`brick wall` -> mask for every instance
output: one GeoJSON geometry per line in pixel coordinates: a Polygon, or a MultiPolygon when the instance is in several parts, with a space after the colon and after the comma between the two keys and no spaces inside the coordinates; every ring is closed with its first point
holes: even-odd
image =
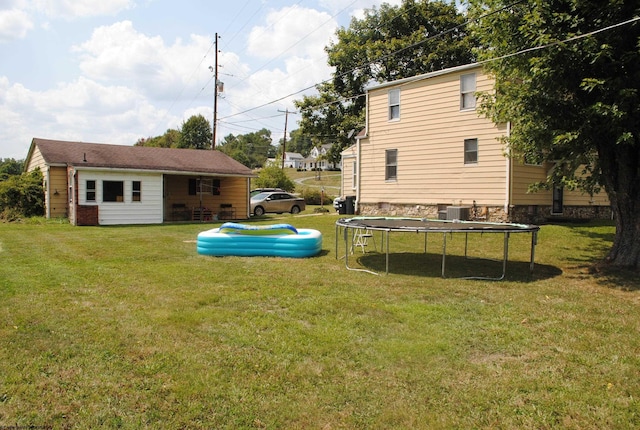
{"type": "Polygon", "coordinates": [[[95,226],[99,225],[98,211],[99,207],[95,205],[89,206],[78,205],[76,212],[76,225],[81,226],[95,226]]]}

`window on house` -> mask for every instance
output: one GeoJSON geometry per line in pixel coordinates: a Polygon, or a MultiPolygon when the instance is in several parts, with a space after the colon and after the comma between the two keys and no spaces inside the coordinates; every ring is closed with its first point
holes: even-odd
{"type": "Polygon", "coordinates": [[[218,179],[211,179],[207,178],[205,179],[195,178],[193,179],[189,179],[189,195],[209,194],[216,195],[221,195],[221,181],[218,179]]]}
{"type": "Polygon", "coordinates": [[[91,202],[95,202],[96,200],[96,181],[94,180],[87,180],[86,183],[86,201],[91,202]]]}
{"type": "Polygon", "coordinates": [[[141,181],[133,181],[132,184],[132,201],[135,202],[140,202],[141,200],[141,181]]]}
{"type": "Polygon", "coordinates": [[[102,181],[103,191],[103,202],[124,202],[124,185],[123,181],[102,181]]]}
{"type": "Polygon", "coordinates": [[[385,150],[385,180],[397,180],[397,149],[393,149],[391,150],[385,150]]]}
{"type": "Polygon", "coordinates": [[[478,160],[478,140],[474,138],[475,139],[464,139],[464,164],[477,164],[478,160]]]}
{"type": "Polygon", "coordinates": [[[352,165],[352,189],[356,189],[357,187],[357,177],[358,173],[357,168],[357,162],[354,162],[352,165]]]}
{"type": "Polygon", "coordinates": [[[560,185],[554,185],[553,189],[552,200],[552,214],[563,214],[563,187],[560,185]]]}
{"type": "Polygon", "coordinates": [[[476,89],[476,73],[461,75],[460,80],[460,106],[461,110],[470,109],[475,109],[476,105],[476,97],[475,93],[476,89]]]}
{"type": "Polygon", "coordinates": [[[396,120],[400,119],[400,89],[389,90],[388,94],[389,116],[388,120],[396,120]]]}

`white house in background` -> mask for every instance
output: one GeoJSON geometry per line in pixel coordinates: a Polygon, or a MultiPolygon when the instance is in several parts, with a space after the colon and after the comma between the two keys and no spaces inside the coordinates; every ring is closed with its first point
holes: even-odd
{"type": "Polygon", "coordinates": [[[269,166],[274,165],[279,167],[284,166],[282,167],[289,168],[302,169],[304,158],[300,153],[292,152],[285,152],[285,156],[284,159],[280,157],[274,158],[268,158],[265,163],[265,166],[269,166]]]}
{"type": "Polygon", "coordinates": [[[332,146],[332,144],[324,144],[318,147],[313,147],[310,152],[309,156],[305,158],[302,164],[302,169],[307,170],[317,169],[326,170],[340,168],[341,164],[340,162],[336,164],[337,163],[330,162],[326,157],[332,146]]]}

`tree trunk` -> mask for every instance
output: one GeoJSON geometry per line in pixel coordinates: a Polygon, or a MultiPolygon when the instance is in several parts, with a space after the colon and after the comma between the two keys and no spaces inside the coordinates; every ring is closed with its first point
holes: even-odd
{"type": "Polygon", "coordinates": [[[605,264],[613,267],[630,269],[636,271],[640,271],[640,146],[632,145],[616,144],[618,145],[600,146],[599,154],[605,186],[610,200],[615,222],[616,230],[613,245],[605,260],[605,264]]]}

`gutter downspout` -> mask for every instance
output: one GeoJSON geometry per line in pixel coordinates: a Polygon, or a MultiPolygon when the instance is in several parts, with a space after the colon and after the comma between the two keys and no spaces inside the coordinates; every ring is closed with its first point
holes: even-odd
{"type": "MultiPolygon", "coordinates": [[[[507,157],[506,168],[506,175],[505,194],[504,211],[507,216],[509,216],[509,212],[510,206],[512,199],[512,167],[512,159],[510,155],[510,150],[507,146],[506,153],[507,157]]],[[[506,135],[508,139],[510,137],[511,127],[511,123],[507,121],[507,128],[506,135]]]]}
{"type": "Polygon", "coordinates": [[[45,213],[46,219],[50,219],[51,217],[51,204],[52,206],[51,198],[51,194],[50,190],[51,186],[50,175],[50,167],[48,166],[47,168],[45,180],[46,182],[45,199],[46,215],[45,213]]]}
{"type": "MultiPolygon", "coordinates": [[[[357,139],[357,143],[356,157],[357,169],[356,196],[355,203],[355,208],[354,212],[359,213],[359,207],[361,196],[361,174],[362,170],[361,153],[361,142],[362,138],[357,139]]],[[[369,95],[368,90],[365,94],[365,129],[363,138],[368,138],[369,111],[369,95]]]]}

